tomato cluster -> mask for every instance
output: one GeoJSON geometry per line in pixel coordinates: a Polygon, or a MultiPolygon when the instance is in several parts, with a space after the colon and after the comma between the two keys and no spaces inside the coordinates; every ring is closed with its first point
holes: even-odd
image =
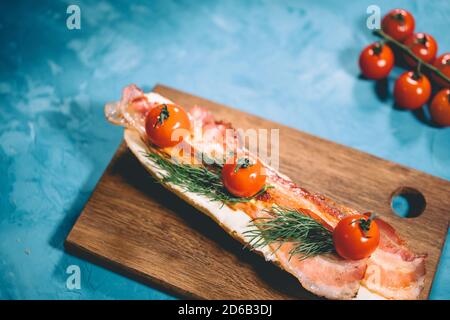
{"type": "Polygon", "coordinates": [[[390,73],[394,66],[396,58],[402,61],[412,69],[403,73],[395,82],[394,93],[395,102],[399,107],[412,110],[419,109],[428,102],[432,94],[432,83],[441,90],[435,94],[430,104],[430,113],[434,122],[442,126],[450,126],[450,84],[441,77],[437,75],[435,71],[429,68],[431,80],[422,71],[424,63],[431,65],[448,78],[450,78],[450,53],[445,53],[436,58],[438,47],[436,40],[431,35],[422,32],[414,33],[415,25],[415,20],[411,13],[403,9],[394,9],[383,16],[381,27],[383,32],[389,37],[391,41],[399,44],[404,51],[395,55],[389,43],[376,42],[364,48],[359,57],[359,65],[362,73],[367,79],[380,80],[386,78],[390,73]]]}

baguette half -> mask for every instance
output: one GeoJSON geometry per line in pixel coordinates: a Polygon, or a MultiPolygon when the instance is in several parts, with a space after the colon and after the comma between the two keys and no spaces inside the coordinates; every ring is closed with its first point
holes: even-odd
{"type": "MultiPolygon", "coordinates": [[[[224,206],[219,202],[212,201],[205,197],[191,192],[187,192],[178,186],[171,183],[162,182],[163,172],[153,161],[146,156],[150,151],[137,132],[131,129],[125,129],[124,134],[124,139],[128,147],[141,163],[147,171],[167,189],[189,204],[208,216],[221,226],[227,233],[244,245],[248,245],[250,239],[244,235],[244,232],[253,226],[252,220],[245,212],[238,210],[233,210],[226,206],[224,206]]],[[[255,248],[253,250],[262,255],[266,260],[271,262],[283,269],[280,263],[270,247],[264,246],[265,247],[255,248]]],[[[355,299],[384,299],[380,296],[373,293],[361,286],[355,299]]]]}

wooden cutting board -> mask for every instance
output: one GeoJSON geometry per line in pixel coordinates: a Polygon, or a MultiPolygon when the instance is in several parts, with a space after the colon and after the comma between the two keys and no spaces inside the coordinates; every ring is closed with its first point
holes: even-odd
{"type": "MultiPolygon", "coordinates": [[[[297,280],[256,254],[245,249],[210,219],[163,188],[154,181],[123,143],[116,153],[66,240],[66,249],[72,253],[149,284],[184,297],[211,299],[314,299],[313,295],[302,289],[297,280]]],[[[296,130],[165,86],[157,86],[154,90],[188,109],[197,104],[206,107],[219,119],[232,122],[237,128],[280,128],[280,169],[300,185],[312,191],[319,191],[342,203],[363,211],[372,210],[392,223],[402,236],[406,238],[414,251],[428,253],[425,288],[420,298],[428,297],[448,228],[450,201],[450,182],[296,130]],[[400,218],[393,213],[390,204],[393,193],[403,190],[407,192],[413,188],[424,196],[426,204],[423,214],[415,218],[400,218]]],[[[417,200],[417,194],[409,192],[413,200],[417,200]]]]}

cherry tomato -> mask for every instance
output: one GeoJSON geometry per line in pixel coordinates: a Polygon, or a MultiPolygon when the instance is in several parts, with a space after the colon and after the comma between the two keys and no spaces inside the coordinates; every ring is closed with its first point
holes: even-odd
{"type": "Polygon", "coordinates": [[[433,120],[438,124],[442,126],[450,126],[450,89],[443,89],[436,94],[432,100],[430,107],[430,113],[433,120]]]}
{"type": "Polygon", "coordinates": [[[240,158],[240,159],[232,161],[232,163],[225,163],[222,170],[222,178],[225,188],[232,194],[238,197],[250,197],[256,194],[264,187],[266,179],[264,168],[261,163],[257,160],[253,162],[247,158],[240,158]]]}
{"type": "MultiPolygon", "coordinates": [[[[445,53],[436,58],[433,64],[436,68],[440,70],[447,78],[450,78],[450,53],[445,53]]],[[[437,84],[442,87],[446,88],[450,88],[450,83],[443,81],[445,80],[432,73],[432,78],[435,82],[437,84]]]]}
{"type": "Polygon", "coordinates": [[[414,71],[409,71],[404,73],[396,80],[394,88],[394,97],[396,102],[398,106],[408,109],[418,109],[427,102],[430,97],[431,93],[431,85],[428,79],[425,75],[417,75],[414,71]]]}
{"type": "Polygon", "coordinates": [[[382,20],[382,30],[393,38],[399,41],[403,40],[414,32],[415,24],[414,18],[411,13],[403,9],[394,9],[384,16],[382,20]]]}
{"type": "Polygon", "coordinates": [[[359,59],[359,65],[362,73],[366,78],[377,80],[382,79],[388,76],[394,65],[394,55],[392,51],[389,46],[376,42],[366,47],[361,53],[359,59]]]}
{"type": "Polygon", "coordinates": [[[185,136],[189,134],[190,126],[190,121],[188,115],[184,109],[173,104],[161,104],[151,109],[147,114],[145,121],[145,129],[150,142],[162,148],[174,146],[183,140],[185,136]],[[172,136],[175,132],[175,137],[172,136]]]}
{"type": "Polygon", "coordinates": [[[333,232],[333,240],[336,251],[342,258],[350,260],[359,260],[370,256],[374,252],[378,245],[380,240],[380,234],[378,226],[376,222],[366,215],[353,215],[340,220],[333,232]]]}
{"type": "MultiPolygon", "coordinates": [[[[410,48],[413,53],[427,63],[432,63],[436,57],[437,51],[437,47],[438,49],[437,43],[434,38],[430,35],[425,33],[416,33],[409,36],[405,39],[404,44],[410,48]]],[[[417,65],[416,61],[406,54],[404,54],[404,58],[408,65],[413,66],[413,67],[417,65]]]]}

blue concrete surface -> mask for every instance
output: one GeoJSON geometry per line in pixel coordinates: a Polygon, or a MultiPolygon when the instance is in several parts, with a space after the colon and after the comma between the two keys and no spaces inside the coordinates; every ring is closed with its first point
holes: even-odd
{"type": "MultiPolygon", "coordinates": [[[[405,7],[415,15],[417,30],[429,32],[438,40],[441,52],[449,51],[450,2],[446,1],[201,1],[68,1],[2,1],[0,5],[0,224],[0,299],[138,299],[164,299],[170,296],[66,254],[63,250],[63,241],[121,140],[122,130],[106,123],[102,109],[105,102],[119,98],[122,87],[132,82],[149,89],[157,83],[162,83],[260,115],[299,129],[450,180],[450,129],[433,128],[416,115],[393,108],[392,96],[376,90],[374,82],[360,79],[357,61],[360,50],[375,39],[365,26],[366,9],[369,4],[379,5],[383,13],[394,7],[405,7]],[[81,30],[67,30],[66,25],[66,9],[69,4],[78,4],[81,9],[81,30]],[[68,290],[66,268],[70,265],[80,265],[82,277],[81,290],[68,290]]],[[[450,299],[450,249],[447,243],[431,295],[435,299],[450,299]]],[[[390,89],[395,78],[402,70],[396,70],[389,80],[390,89]]]]}

